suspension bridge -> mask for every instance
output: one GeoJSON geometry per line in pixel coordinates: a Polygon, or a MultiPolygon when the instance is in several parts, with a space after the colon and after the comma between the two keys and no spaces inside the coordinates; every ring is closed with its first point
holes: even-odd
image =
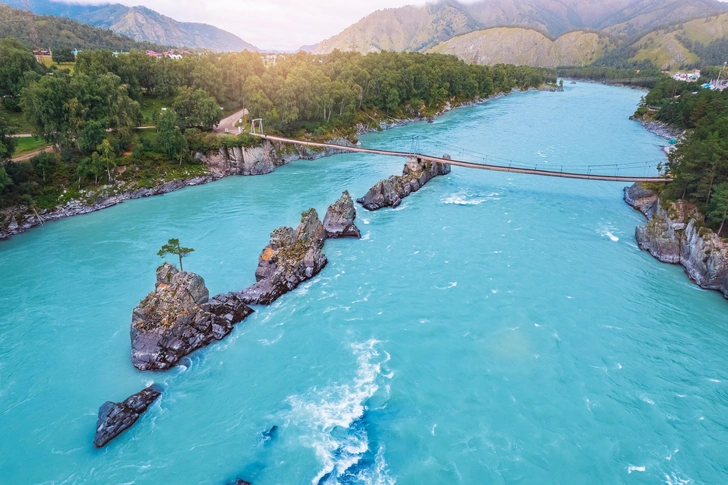
{"type": "MultiPolygon", "coordinates": [[[[640,168],[648,169],[648,164],[639,164],[638,168],[635,164],[587,165],[583,167],[587,173],[572,171],[575,167],[568,168],[565,172],[563,166],[560,170],[540,169],[537,165],[532,168],[527,166],[517,166],[512,162],[507,165],[503,164],[493,164],[442,158],[419,153],[419,140],[414,138],[411,152],[405,152],[368,148],[350,145],[343,145],[305,141],[251,132],[250,134],[269,141],[292,144],[300,146],[329,149],[341,152],[363,153],[404,158],[415,158],[425,161],[442,163],[466,168],[511,173],[574,179],[628,183],[638,182],[655,183],[667,183],[673,180],[671,176],[649,176],[619,175],[619,171],[640,168]],[[614,175],[595,172],[608,170],[615,171],[614,175]]],[[[508,161],[501,158],[503,162],[508,161]]]]}

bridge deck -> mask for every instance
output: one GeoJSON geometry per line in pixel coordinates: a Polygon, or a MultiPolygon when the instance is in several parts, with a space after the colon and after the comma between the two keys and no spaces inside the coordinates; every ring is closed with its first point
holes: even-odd
{"type": "Polygon", "coordinates": [[[449,164],[454,166],[493,171],[574,179],[619,182],[627,183],[632,182],[643,182],[666,183],[672,181],[672,178],[667,176],[651,177],[627,176],[617,176],[573,173],[505,166],[446,159],[427,155],[368,148],[304,141],[262,134],[254,134],[254,135],[268,140],[305,146],[334,149],[335,150],[358,153],[364,153],[406,158],[415,157],[424,160],[449,164]]]}

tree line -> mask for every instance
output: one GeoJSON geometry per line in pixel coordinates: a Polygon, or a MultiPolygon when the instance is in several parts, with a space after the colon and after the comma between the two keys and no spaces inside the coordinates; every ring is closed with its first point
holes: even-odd
{"type": "MultiPolygon", "coordinates": [[[[517,89],[525,89],[556,81],[554,73],[545,69],[499,65],[493,67],[468,65],[453,56],[387,52],[365,55],[337,52],[326,55],[298,54],[279,56],[273,65],[266,65],[258,53],[186,55],[180,60],[152,57],[139,50],[116,56],[109,50],[84,51],[78,54],[74,69],[48,69],[37,63],[31,52],[19,42],[6,39],[0,43],[0,51],[10,55],[0,57],[0,94],[6,109],[20,111],[35,135],[54,145],[58,153],[45,153],[25,163],[5,163],[0,173],[0,206],[42,200],[41,207],[48,207],[58,202],[60,195],[92,185],[115,182],[118,165],[134,168],[122,176],[150,179],[159,174],[169,176],[175,170],[202,170],[193,152],[213,149],[223,143],[252,144],[245,136],[235,139],[217,137],[209,132],[220,122],[223,107],[232,112],[246,107],[252,117],[265,119],[266,128],[287,135],[342,133],[355,136],[357,123],[369,123],[391,117],[429,116],[446,106],[517,89]],[[169,109],[154,114],[155,132],[134,130],[142,123],[141,101],[162,98],[169,109]]],[[[7,124],[0,121],[0,133],[7,131],[7,124]]]]}

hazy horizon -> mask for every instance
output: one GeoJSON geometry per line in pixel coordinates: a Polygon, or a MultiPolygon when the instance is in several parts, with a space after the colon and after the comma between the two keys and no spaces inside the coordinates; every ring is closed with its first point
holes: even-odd
{"type": "MultiPolygon", "coordinates": [[[[93,5],[112,3],[120,3],[127,6],[135,6],[142,5],[179,21],[205,23],[212,25],[232,33],[264,50],[295,50],[302,46],[315,44],[335,35],[362,18],[377,10],[412,5],[424,5],[427,1],[395,0],[373,0],[369,2],[344,2],[333,0],[318,0],[304,3],[305,8],[301,8],[302,3],[291,0],[269,0],[265,2],[223,0],[212,3],[202,2],[162,0],[112,0],[106,1],[90,0],[59,1],[65,3],[93,5]]],[[[471,0],[462,3],[473,3],[471,0]]]]}

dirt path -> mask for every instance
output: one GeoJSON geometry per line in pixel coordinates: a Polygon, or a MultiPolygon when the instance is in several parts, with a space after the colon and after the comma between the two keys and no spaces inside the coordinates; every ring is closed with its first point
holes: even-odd
{"type": "Polygon", "coordinates": [[[18,162],[28,160],[44,152],[49,152],[53,151],[53,146],[49,146],[43,149],[34,151],[21,156],[15,157],[10,160],[13,162],[18,162]]]}

